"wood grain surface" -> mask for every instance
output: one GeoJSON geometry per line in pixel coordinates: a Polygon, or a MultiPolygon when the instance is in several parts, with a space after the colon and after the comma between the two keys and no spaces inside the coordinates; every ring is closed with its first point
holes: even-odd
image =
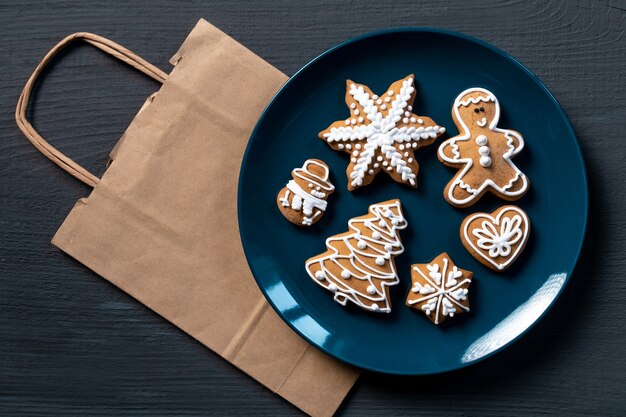
{"type": "MultiPolygon", "coordinates": [[[[485,362],[459,371],[432,377],[406,378],[364,374],[338,413],[343,416],[404,415],[502,416],[509,415],[617,416],[626,414],[626,311],[623,307],[626,293],[626,166],[626,42],[625,37],[626,1],[515,1],[473,0],[399,2],[187,1],[62,1],[4,0],[0,5],[0,265],[0,416],[103,416],[300,415],[299,411],[243,374],[134,300],[52,246],[49,241],[77,199],[88,194],[89,189],[45,159],[29,144],[16,127],[13,114],[19,92],[40,58],[57,40],[74,31],[91,31],[121,43],[168,72],[168,60],[200,17],[204,17],[289,75],[325,49],[356,35],[381,28],[404,26],[434,26],[460,31],[483,39],[511,53],[539,76],[561,102],[578,135],[587,163],[591,201],[588,235],[579,266],[560,300],[547,316],[519,342],[485,362]]],[[[37,87],[30,114],[36,128],[57,147],[99,176],[104,171],[107,155],[145,99],[159,85],[89,46],[76,46],[62,53],[37,87]]]]}

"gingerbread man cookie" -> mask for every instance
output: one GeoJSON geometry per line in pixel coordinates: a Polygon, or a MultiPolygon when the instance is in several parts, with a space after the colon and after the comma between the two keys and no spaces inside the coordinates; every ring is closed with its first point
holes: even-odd
{"type": "Polygon", "coordinates": [[[318,221],[326,210],[328,196],[333,192],[335,188],[329,180],[329,167],[323,162],[316,159],[310,159],[305,162],[301,168],[297,168],[292,171],[292,179],[280,191],[277,196],[277,205],[284,217],[292,223],[301,226],[310,226],[318,221]]]}
{"type": "Polygon", "coordinates": [[[348,223],[350,231],[330,237],[326,241],[327,251],[306,261],[305,266],[310,277],[318,284],[334,294],[334,300],[344,306],[349,301],[366,310],[389,313],[392,309],[389,297],[389,287],[397,285],[399,281],[394,261],[395,256],[402,254],[404,249],[399,236],[399,230],[406,228],[407,224],[402,212],[399,200],[391,200],[369,206],[369,214],[351,219],[348,223]]]}
{"type": "Polygon", "coordinates": [[[461,241],[464,246],[479,262],[496,271],[502,271],[510,266],[522,252],[528,240],[530,232],[530,222],[528,216],[521,208],[511,205],[505,205],[490,213],[477,213],[467,216],[462,223],[460,229],[461,241]]]}
{"type": "Polygon", "coordinates": [[[348,186],[349,191],[370,184],[377,173],[382,170],[391,176],[395,181],[417,187],[417,175],[419,167],[413,152],[421,147],[432,144],[445,130],[428,117],[414,114],[412,105],[416,94],[413,74],[394,82],[385,93],[380,96],[373,93],[367,86],[347,80],[345,101],[350,110],[350,115],[347,119],[334,122],[326,129],[319,133],[319,137],[328,143],[332,149],[349,153],[351,157],[347,172],[349,181],[348,186]]]}
{"type": "Polygon", "coordinates": [[[495,95],[483,88],[471,88],[460,93],[453,104],[452,116],[460,134],[443,142],[440,146],[438,152],[439,159],[444,165],[461,169],[445,187],[444,198],[451,204],[458,207],[467,207],[473,205],[485,192],[489,191],[503,199],[513,201],[522,197],[529,188],[528,178],[512,163],[511,158],[523,149],[524,143],[522,136],[516,131],[497,128],[501,108],[495,95]]]}
{"type": "Polygon", "coordinates": [[[425,264],[414,264],[411,268],[412,286],[406,300],[406,305],[421,311],[435,324],[439,324],[449,317],[464,313],[470,310],[468,297],[469,289],[473,276],[472,272],[458,268],[451,259],[447,253],[442,253],[429,263],[425,264]]]}

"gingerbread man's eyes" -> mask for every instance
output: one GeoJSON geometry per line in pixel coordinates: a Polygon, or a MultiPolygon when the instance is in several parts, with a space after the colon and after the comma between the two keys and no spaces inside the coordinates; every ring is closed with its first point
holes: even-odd
{"type": "Polygon", "coordinates": [[[475,113],[479,113],[480,112],[479,108],[475,108],[474,111],[475,113]]]}
{"type": "Polygon", "coordinates": [[[484,112],[485,111],[484,107],[481,106],[480,109],[481,112],[484,112]]]}

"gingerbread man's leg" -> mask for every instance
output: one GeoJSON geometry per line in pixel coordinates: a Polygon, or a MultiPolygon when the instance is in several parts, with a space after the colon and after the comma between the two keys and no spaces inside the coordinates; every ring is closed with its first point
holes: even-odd
{"type": "Polygon", "coordinates": [[[503,180],[497,185],[503,190],[505,195],[511,197],[517,197],[523,195],[526,191],[528,187],[528,180],[526,176],[513,165],[511,168],[507,170],[508,175],[503,176],[503,180]]]}
{"type": "Polygon", "coordinates": [[[462,206],[471,205],[473,200],[477,197],[479,184],[468,183],[466,172],[461,171],[448,183],[444,191],[444,195],[448,201],[457,206],[462,206]]]}

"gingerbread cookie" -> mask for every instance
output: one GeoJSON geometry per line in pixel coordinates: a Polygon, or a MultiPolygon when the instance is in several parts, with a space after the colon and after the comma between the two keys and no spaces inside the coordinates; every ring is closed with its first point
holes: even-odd
{"type": "Polygon", "coordinates": [[[491,213],[477,213],[467,216],[461,224],[460,232],[462,244],[477,260],[486,266],[497,271],[502,271],[512,264],[522,252],[528,240],[530,229],[530,222],[526,213],[518,207],[511,205],[507,205],[499,208],[491,213]]]}
{"type": "Polygon", "coordinates": [[[414,264],[411,268],[412,286],[406,300],[406,305],[423,312],[434,324],[438,324],[450,317],[470,311],[468,297],[469,287],[473,276],[472,272],[458,268],[452,261],[447,253],[442,253],[427,264],[414,264]]]}
{"type": "Polygon", "coordinates": [[[522,136],[516,131],[497,128],[501,108],[494,94],[483,88],[471,88],[462,92],[455,100],[452,111],[452,116],[460,134],[443,142],[438,149],[438,158],[444,165],[461,169],[445,187],[444,198],[451,204],[458,207],[467,207],[473,205],[487,190],[508,201],[517,200],[525,194],[529,186],[528,178],[512,163],[511,158],[523,149],[524,143],[522,136]]]}
{"type": "Polygon", "coordinates": [[[349,220],[349,232],[330,237],[326,241],[327,251],[306,261],[305,266],[310,277],[318,284],[334,294],[334,300],[345,307],[348,300],[366,310],[390,313],[389,287],[399,283],[394,261],[395,257],[404,251],[398,232],[408,226],[403,216],[399,200],[390,200],[369,206],[369,214],[349,220]]]}
{"type": "Polygon", "coordinates": [[[417,175],[419,167],[414,155],[416,149],[432,143],[446,130],[427,117],[414,114],[412,106],[416,93],[413,74],[395,82],[379,97],[366,86],[347,80],[345,101],[350,110],[350,117],[335,122],[319,133],[319,137],[328,143],[332,149],[349,153],[351,157],[347,172],[349,182],[347,187],[350,191],[370,183],[381,169],[391,176],[395,181],[417,187],[417,175]]]}
{"type": "Polygon", "coordinates": [[[333,192],[335,188],[329,180],[329,167],[323,162],[316,159],[309,159],[303,164],[302,168],[297,168],[292,171],[292,179],[280,191],[277,196],[277,205],[284,217],[292,223],[301,226],[310,226],[318,221],[322,216],[326,209],[328,196],[333,192]]]}

